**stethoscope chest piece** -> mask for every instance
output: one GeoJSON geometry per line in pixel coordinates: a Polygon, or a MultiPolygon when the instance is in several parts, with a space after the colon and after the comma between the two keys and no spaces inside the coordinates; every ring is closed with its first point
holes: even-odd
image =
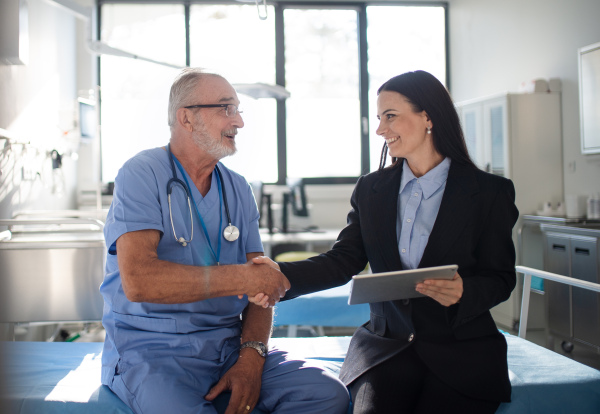
{"type": "Polygon", "coordinates": [[[224,238],[228,241],[232,242],[238,239],[239,237],[239,230],[237,227],[230,224],[224,229],[223,234],[224,238]]]}

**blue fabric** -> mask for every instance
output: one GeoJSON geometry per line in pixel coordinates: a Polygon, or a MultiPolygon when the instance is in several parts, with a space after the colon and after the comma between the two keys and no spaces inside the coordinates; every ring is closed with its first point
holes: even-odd
{"type": "Polygon", "coordinates": [[[533,276],[531,279],[531,289],[534,289],[543,292],[544,290],[544,279],[537,277],[533,276]]]}
{"type": "MultiPolygon", "coordinates": [[[[107,333],[103,355],[103,383],[110,386],[118,360],[122,370],[148,359],[169,356],[194,356],[207,359],[221,359],[238,347],[241,330],[240,314],[247,305],[247,298],[240,299],[236,296],[216,298],[187,304],[169,305],[131,302],[125,297],[121,283],[115,248],[116,239],[128,231],[155,229],[162,234],[157,250],[159,259],[197,266],[215,265],[215,260],[208,246],[198,217],[194,217],[194,240],[184,248],[176,241],[172,231],[167,194],[167,184],[173,175],[167,152],[162,148],[154,148],[140,153],[125,163],[119,172],[115,181],[113,201],[109,210],[104,232],[108,250],[105,279],[100,289],[105,301],[103,324],[107,333]]],[[[246,263],[246,253],[263,251],[258,230],[259,213],[249,185],[244,178],[220,165],[229,199],[229,205],[232,221],[240,230],[240,237],[235,241],[222,243],[221,264],[235,264],[246,263]]],[[[213,174],[211,188],[204,198],[194,185],[190,190],[205,221],[212,244],[216,246],[223,229],[218,228],[219,216],[225,215],[224,206],[220,203],[215,173],[213,174]]],[[[186,195],[180,187],[175,186],[171,195],[173,223],[178,236],[191,239],[190,215],[186,195]]]]}
{"type": "Polygon", "coordinates": [[[441,163],[421,177],[417,178],[410,169],[406,160],[404,160],[403,169],[399,192],[397,225],[398,245],[401,262],[404,269],[416,269],[420,262],[440,207],[450,166],[450,158],[445,158],[441,163]]]}
{"type": "Polygon", "coordinates": [[[519,337],[505,334],[508,347],[508,354],[509,376],[512,387],[511,403],[502,403],[496,414],[542,413],[563,414],[584,414],[600,413],[600,371],[589,367],[546,349],[519,337]]]}
{"type": "MultiPolygon", "coordinates": [[[[0,342],[0,353],[3,357],[0,369],[10,380],[0,394],[0,404],[8,413],[17,414],[43,413],[48,414],[131,414],[131,410],[105,386],[100,385],[100,359],[102,343],[0,342]],[[52,391],[62,389],[61,401],[52,401],[52,391]]],[[[586,366],[515,336],[505,334],[508,346],[508,363],[512,389],[512,402],[500,404],[497,414],[532,414],[536,413],[571,414],[597,414],[600,410],[600,371],[586,366]]],[[[317,338],[273,338],[271,344],[287,351],[291,359],[303,358],[331,373],[338,373],[350,341],[350,337],[321,337],[317,338]]],[[[216,405],[219,413],[223,412],[227,403],[228,395],[222,395],[216,405]]],[[[255,409],[252,413],[261,413],[255,409]]]]}
{"type": "MultiPolygon", "coordinates": [[[[176,176],[191,184],[188,188],[194,204],[192,218],[184,188],[180,184],[172,186],[170,207],[167,186],[174,174],[167,153],[162,147],[140,153],[125,163],[115,179],[114,195],[105,226],[105,237],[108,250],[105,279],[100,289],[105,301],[103,320],[106,336],[102,356],[101,380],[133,411],[147,414],[173,412],[180,414],[217,413],[215,405],[203,397],[235,363],[239,356],[242,312],[248,304],[247,296],[240,299],[236,296],[221,297],[183,304],[132,303],[125,297],[118,268],[116,240],[126,232],[151,229],[161,233],[157,251],[159,259],[187,265],[206,266],[246,263],[248,253],[263,252],[258,227],[259,213],[250,187],[244,178],[220,165],[223,189],[227,194],[231,222],[240,229],[240,237],[232,242],[222,240],[226,211],[219,195],[217,174],[212,174],[211,188],[203,198],[185,170],[175,171],[176,176]],[[176,241],[180,237],[191,241],[184,247],[176,241]],[[209,248],[221,244],[220,255],[209,248]]],[[[349,404],[348,390],[338,379],[305,361],[288,359],[286,352],[270,351],[263,368],[259,410],[282,413],[314,413],[316,407],[323,407],[326,412],[343,414],[349,404]]]]}
{"type": "Polygon", "coordinates": [[[350,284],[341,286],[301,296],[291,300],[280,302],[276,305],[275,309],[274,326],[291,325],[331,326],[342,327],[357,327],[368,321],[370,316],[370,309],[368,304],[352,305],[348,305],[348,300],[350,284]]]}

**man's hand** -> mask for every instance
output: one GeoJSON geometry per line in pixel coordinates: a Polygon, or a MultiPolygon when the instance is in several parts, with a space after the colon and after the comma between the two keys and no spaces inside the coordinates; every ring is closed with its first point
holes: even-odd
{"type": "MultiPolygon", "coordinates": [[[[253,297],[248,297],[249,302],[264,308],[270,307],[268,306],[273,306],[275,302],[271,305],[269,300],[269,296],[261,292],[253,297]]],[[[280,269],[279,265],[266,256],[257,256],[252,259],[253,263],[258,265],[265,264],[279,271],[280,269]]],[[[240,300],[242,297],[240,294],[240,300]]]]}
{"type": "Polygon", "coordinates": [[[260,395],[261,381],[264,363],[264,358],[259,355],[254,349],[248,348],[241,350],[239,359],[232,367],[218,382],[209,392],[205,397],[207,401],[213,401],[219,394],[225,390],[231,390],[231,397],[227,408],[224,414],[248,414],[256,405],[260,395]]]}
{"type": "Polygon", "coordinates": [[[266,257],[265,264],[254,264],[258,258],[254,258],[252,262],[245,265],[246,269],[245,288],[249,301],[263,307],[274,306],[281,298],[285,296],[286,292],[290,288],[290,284],[288,280],[279,270],[277,265],[266,257]],[[268,262],[275,264],[275,266],[267,265],[268,262]]]}
{"type": "Polygon", "coordinates": [[[421,293],[434,299],[444,306],[448,307],[459,302],[463,294],[463,282],[458,272],[457,272],[451,280],[437,280],[429,279],[416,285],[416,290],[421,293]]]}
{"type": "Polygon", "coordinates": [[[257,256],[252,259],[253,264],[265,264],[279,271],[280,271],[280,269],[279,265],[268,257],[266,256],[257,256]]]}

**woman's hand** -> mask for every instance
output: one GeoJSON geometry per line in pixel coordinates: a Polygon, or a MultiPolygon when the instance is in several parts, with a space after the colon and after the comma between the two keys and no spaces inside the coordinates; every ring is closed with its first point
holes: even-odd
{"type": "Polygon", "coordinates": [[[429,279],[416,285],[416,289],[418,292],[430,297],[446,307],[459,303],[463,293],[463,282],[458,272],[457,272],[451,280],[439,280],[429,279]]]}

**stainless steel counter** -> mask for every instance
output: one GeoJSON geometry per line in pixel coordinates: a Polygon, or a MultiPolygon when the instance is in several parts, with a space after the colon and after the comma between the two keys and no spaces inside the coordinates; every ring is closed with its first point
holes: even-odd
{"type": "Polygon", "coordinates": [[[0,228],[7,227],[0,238],[0,290],[2,297],[0,301],[0,322],[41,322],[94,321],[101,320],[102,315],[103,301],[98,289],[103,279],[105,248],[102,222],[94,219],[62,219],[0,220],[0,228]]]}
{"type": "MultiPolygon", "coordinates": [[[[544,224],[540,225],[544,238],[544,270],[550,272],[572,277],[587,282],[600,283],[600,223],[592,222],[567,224],[566,225],[544,224]]],[[[578,343],[590,345],[600,350],[600,294],[568,286],[555,284],[548,282],[546,289],[546,297],[549,335],[564,339],[562,345],[564,350],[568,352],[573,347],[573,343],[578,343]]]]}

